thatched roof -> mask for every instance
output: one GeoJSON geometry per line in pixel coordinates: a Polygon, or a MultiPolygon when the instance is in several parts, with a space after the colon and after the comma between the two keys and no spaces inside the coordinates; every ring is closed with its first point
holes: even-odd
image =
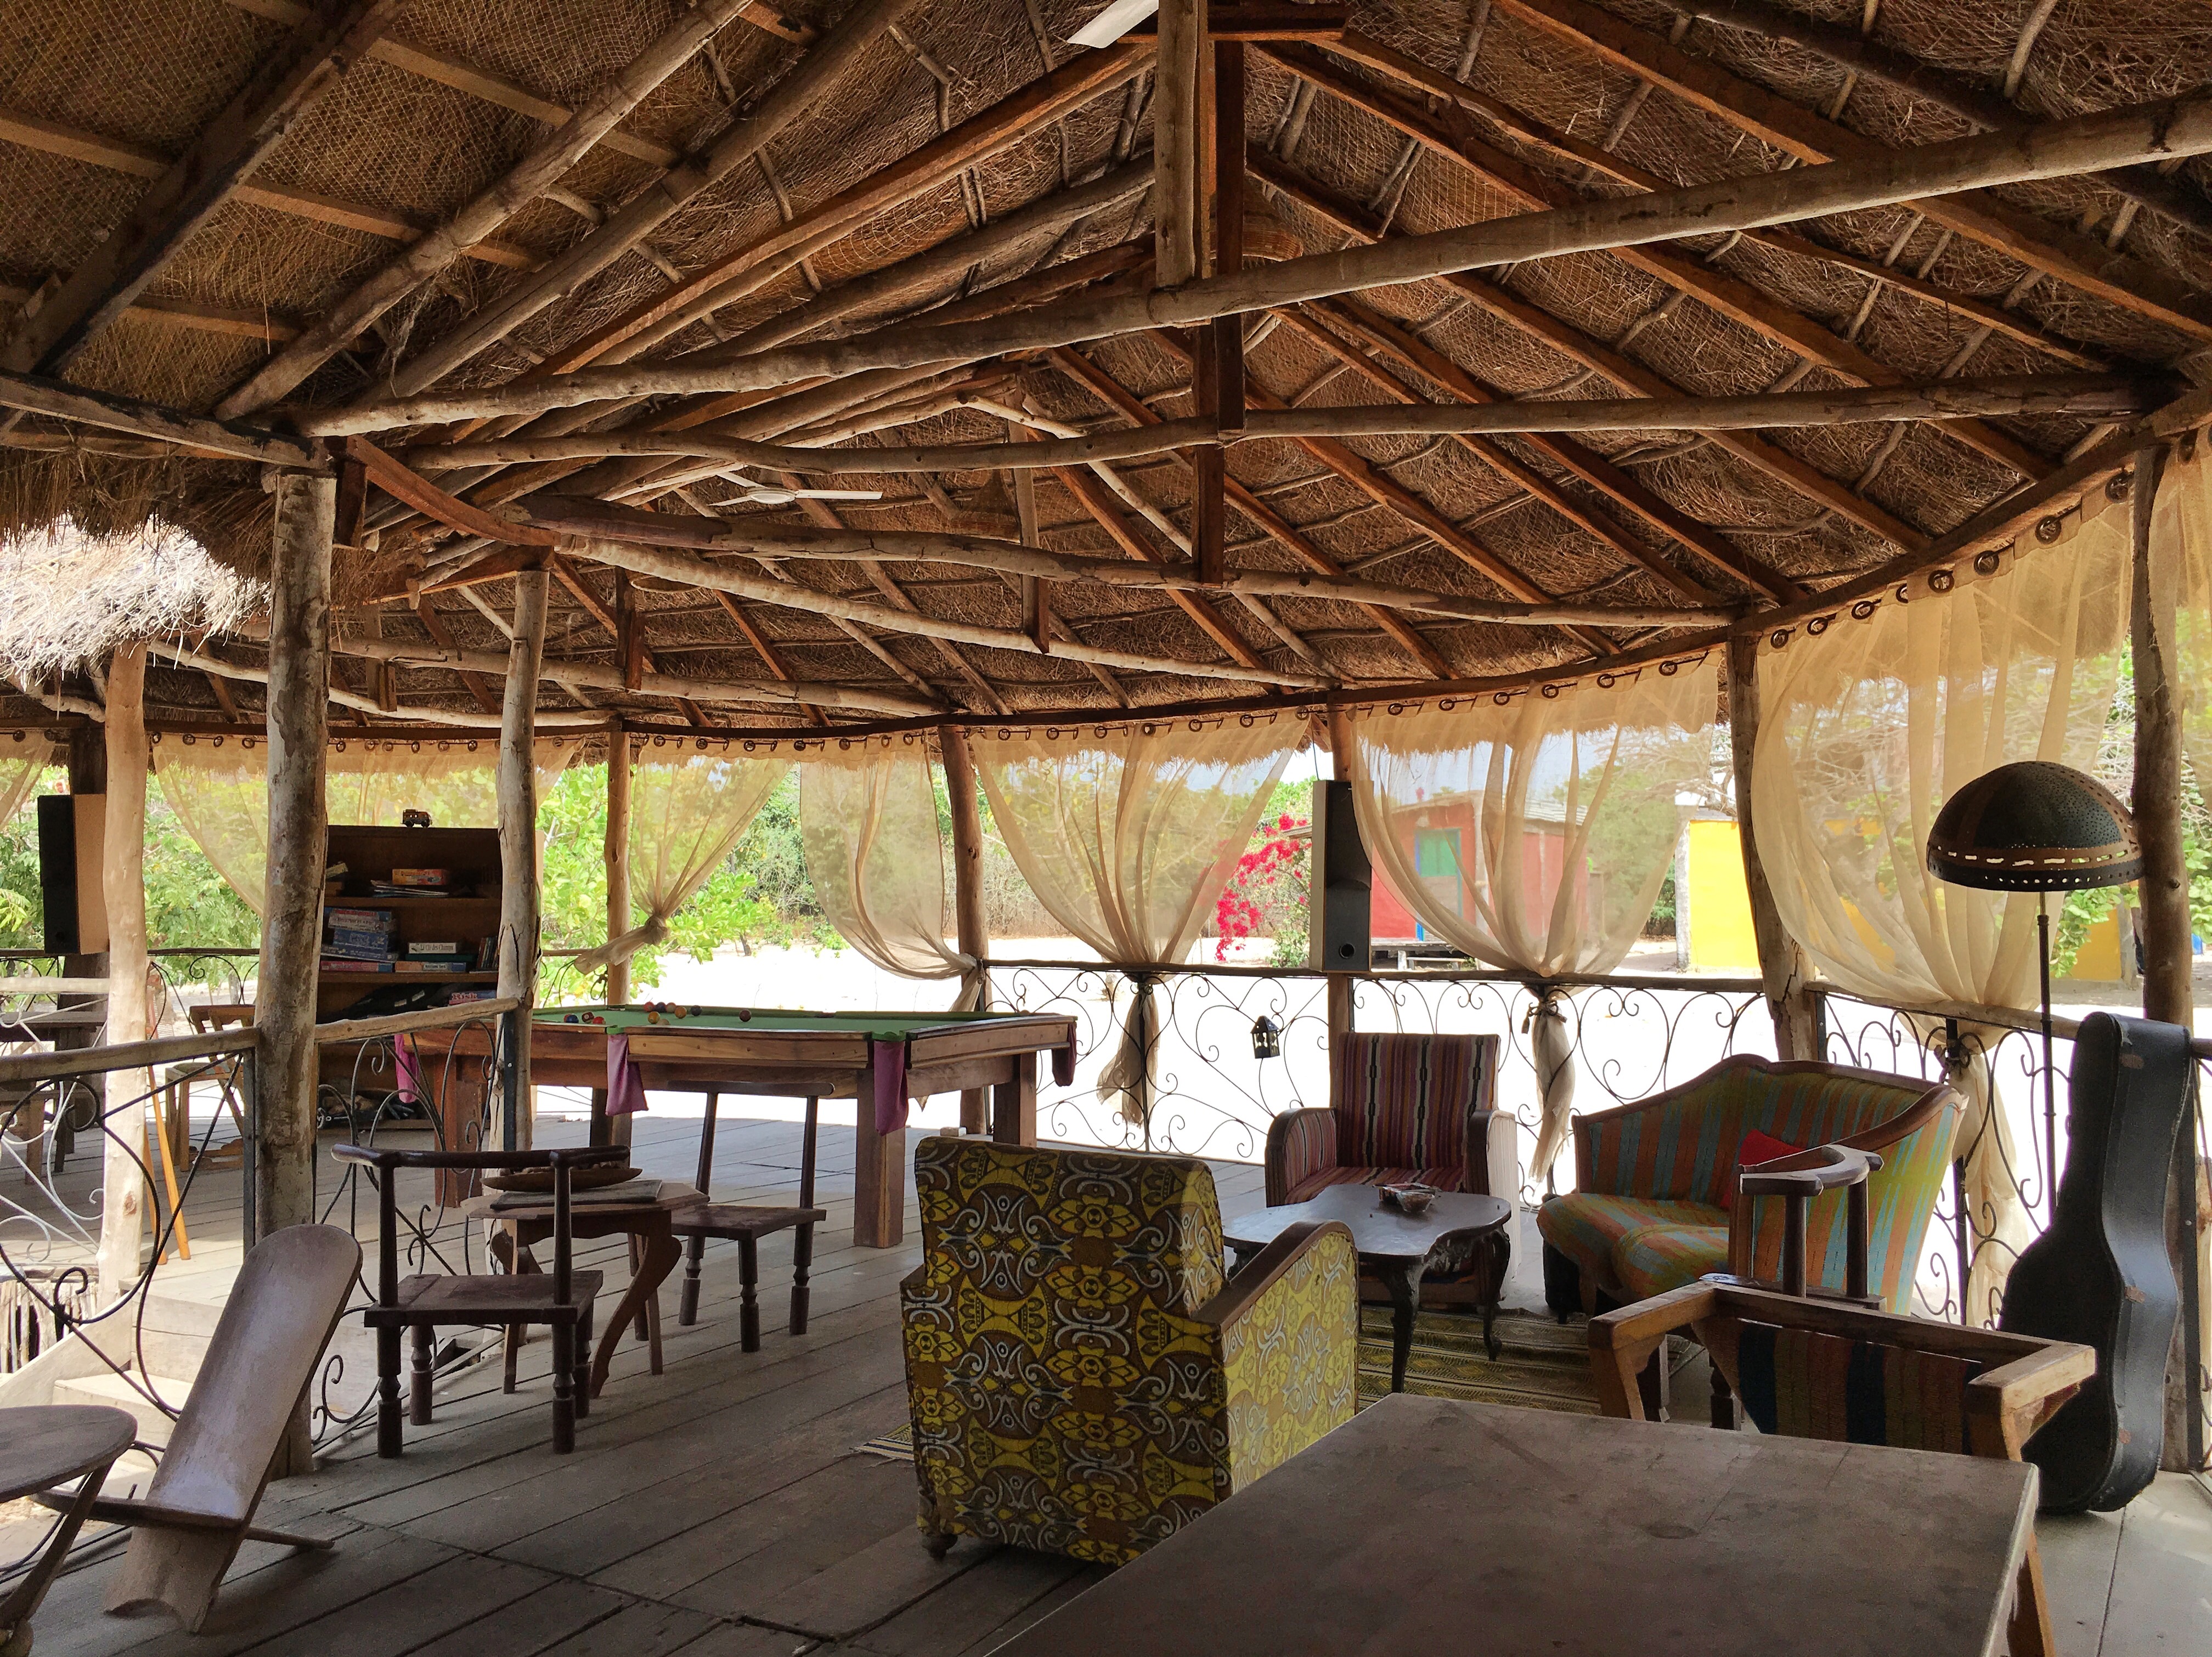
{"type": "MultiPolygon", "coordinates": [[[[1576,431],[1272,436],[1226,449],[1225,562],[1251,592],[1100,580],[1066,558],[1186,566],[1200,489],[1190,448],[1020,473],[933,453],[896,472],[799,476],[729,458],[743,444],[943,450],[1193,417],[1192,334],[1115,327],[1046,345],[1034,319],[1152,287],[1159,211],[1146,191],[1158,102],[1150,40],[1094,53],[1067,44],[1098,0],[144,0],[128,9],[25,0],[0,48],[0,368],[278,434],[356,432],[435,485],[497,516],[646,549],[619,574],[584,540],[557,552],[548,657],[575,668],[544,705],[750,725],[800,716],[778,681],[850,689],[831,721],[908,707],[1015,713],[1493,676],[1637,653],[2010,527],[1993,501],[2054,512],[2105,478],[2067,464],[2168,398],[2212,338],[2212,167],[2199,157],[1819,213],[1792,223],[1463,267],[1242,309],[1255,422],[1386,406],[1657,398],[1668,419],[1576,431]],[[896,367],[900,319],[989,319],[1012,345],[896,367]],[[702,451],[516,460],[436,453],[454,442],[548,446],[618,434],[702,451]],[[1868,420],[1843,393],[1941,386],[1981,418],[1868,420]],[[1805,423],[1698,429],[1692,401],[1787,391],[1805,423]],[[1029,651],[1024,510],[1033,510],[1057,650],[1029,651]],[[611,622],[631,603],[647,636],[642,689],[624,689],[611,622]],[[823,387],[793,346],[838,339],[853,349],[823,387]],[[467,252],[394,262],[458,215],[467,252]],[[620,123],[550,152],[621,87],[620,123]],[[779,498],[793,483],[881,492],[877,500],[779,498]],[[290,98],[275,129],[241,146],[239,130],[290,98]]],[[[1246,46],[1250,258],[1295,258],[1572,206],[1899,152],[2189,93],[2212,78],[2212,9],[2162,0],[1356,0],[1344,37],[1246,46]]],[[[0,527],[190,535],[249,580],[266,572],[270,517],[261,465],[156,440],[125,418],[87,424],[16,392],[0,450],[0,527]]],[[[378,663],[436,649],[503,652],[508,583],[438,586],[497,547],[396,500],[373,482],[336,574],[346,690],[450,716],[496,707],[483,671],[378,663]]],[[[204,671],[167,665],[149,682],[156,718],[232,718],[204,671]]],[[[227,627],[230,613],[167,596],[143,612],[155,633],[227,627]]],[[[204,645],[199,660],[259,664],[246,633],[204,645]]],[[[92,603],[101,646],[132,609],[92,603]]],[[[260,687],[223,687],[250,720],[260,687]]]]}

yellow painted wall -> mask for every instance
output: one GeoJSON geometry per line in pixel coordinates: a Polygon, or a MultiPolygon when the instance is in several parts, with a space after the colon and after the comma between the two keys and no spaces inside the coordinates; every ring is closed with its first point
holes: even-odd
{"type": "Polygon", "coordinates": [[[2117,918],[2111,911],[2091,922],[2076,956],[2071,973],[2072,979],[2103,982],[2118,982],[2123,979],[2119,931],[2117,918]]]}
{"type": "Polygon", "coordinates": [[[1759,964],[1736,823],[1730,821],[1693,821],[1686,825],[1690,962],[1692,971],[1731,974],[1758,972],[1759,964]]]}

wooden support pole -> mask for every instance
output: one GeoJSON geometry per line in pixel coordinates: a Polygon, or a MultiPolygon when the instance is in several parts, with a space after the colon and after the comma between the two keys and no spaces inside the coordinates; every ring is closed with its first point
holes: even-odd
{"type": "MultiPolygon", "coordinates": [[[[630,740],[623,721],[617,717],[609,730],[606,787],[606,822],[604,847],[608,939],[617,938],[631,927],[631,864],[629,852],[633,771],[630,740]]],[[[592,1142],[626,1144],[631,1144],[635,1120],[628,1113],[611,1119],[605,1116],[605,1089],[595,1089],[592,1142]]],[[[630,962],[627,957],[608,963],[604,999],[611,1005],[624,1005],[630,997],[630,962]]]]}
{"type": "Polygon", "coordinates": [[[1155,187],[1153,203],[1157,241],[1156,281],[1161,288],[1176,288],[1197,277],[1201,267],[1198,216],[1200,55],[1206,0],[1164,0],[1159,11],[1153,106],[1155,187]]]}
{"type": "MultiPolygon", "coordinates": [[[[938,727],[939,750],[948,797],[952,838],[957,947],[980,963],[988,961],[989,947],[982,899],[982,840],[976,780],[964,734],[957,725],[948,724],[938,727]]],[[[960,1107],[963,1133],[979,1134],[988,1129],[985,1090],[975,1089],[962,1092],[960,1107]]],[[[969,1005],[972,1011],[988,1011],[989,985],[980,964],[975,974],[980,988],[969,1005]]]]}
{"type": "MultiPolygon", "coordinates": [[[[2144,1017],[2194,1029],[2191,927],[2184,840],[2181,736],[2171,655],[2176,639],[2176,591],[2170,572],[2153,568],[2160,555],[2152,541],[2153,513],[2166,451],[2154,443],[2136,452],[2131,495],[2132,566],[2131,643],[2135,702],[2134,774],[2130,805],[2144,861],[2139,887],[2144,962],[2141,988],[2144,1017]]],[[[2165,1218],[2167,1245],[2179,1282],[2189,1282],[2188,1258],[2197,1248],[2197,1143],[2192,1110],[2185,1114],[2171,1163],[2165,1218]]],[[[2188,1454],[2191,1412],[2201,1408],[2188,1373],[2198,1358],[2185,1338],[2190,1320],[2179,1325],[2166,1372],[2162,1466],[2172,1471],[2194,1471],[2188,1454]]],[[[2167,549],[2164,557],[2178,560],[2179,549],[2167,549]]]]}
{"type": "Polygon", "coordinates": [[[1801,949],[1783,926],[1756,844],[1752,778],[1760,710],[1756,668],[1759,634],[1734,634],[1729,640],[1728,682],[1737,824],[1762,983],[1774,1027],[1777,1054],[1784,1060],[1821,1058],[1818,1010],[1808,986],[1809,971],[1801,949]]]}
{"type": "Polygon", "coordinates": [[[497,774],[498,823],[502,866],[497,995],[519,998],[523,1005],[513,1017],[512,1096],[514,1143],[501,1148],[528,1149],[533,1137],[528,1041],[539,951],[539,892],[536,835],[537,791],[533,750],[537,688],[545,629],[548,574],[539,568],[517,574],[514,627],[503,702],[497,774]]]}
{"type": "MultiPolygon", "coordinates": [[[[314,1038],[327,823],[325,780],[331,668],[329,649],[331,550],[337,494],[337,479],[295,474],[277,479],[269,624],[267,876],[256,995],[252,1164],[254,1189],[254,1241],[287,1226],[315,1220],[316,1097],[320,1054],[314,1038]]],[[[313,1463],[307,1399],[303,1395],[276,1460],[276,1474],[306,1472],[313,1463]]]]}
{"type": "MultiPolygon", "coordinates": [[[[101,872],[109,942],[106,1041],[112,1045],[148,1040],[148,947],[143,871],[148,746],[144,722],[145,648],[137,645],[116,651],[108,665],[104,731],[107,775],[101,872]]],[[[137,1069],[109,1071],[105,1077],[102,1199],[98,1258],[100,1303],[111,1303],[131,1290],[138,1278],[147,1193],[145,1102],[153,1086],[150,1071],[137,1069]]]]}

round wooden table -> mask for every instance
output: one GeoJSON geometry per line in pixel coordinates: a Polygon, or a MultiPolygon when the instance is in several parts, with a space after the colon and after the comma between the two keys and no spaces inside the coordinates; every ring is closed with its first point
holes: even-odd
{"type": "Polygon", "coordinates": [[[108,1467],[134,1441],[137,1423],[122,1410],[102,1406],[33,1406],[0,1410],[0,1502],[40,1494],[77,1478],[83,1481],[77,1496],[58,1520],[37,1563],[0,1604],[0,1657],[26,1657],[32,1646],[30,1620],[99,1495],[108,1467]]]}
{"type": "Polygon", "coordinates": [[[1347,1183],[1327,1188],[1308,1202],[1254,1211],[1224,1223],[1224,1241],[1243,1258],[1261,1249],[1291,1225],[1336,1222],[1351,1229],[1361,1272],[1381,1281],[1392,1299],[1394,1341],[1391,1391],[1402,1392],[1423,1275],[1431,1266],[1457,1271],[1480,1260],[1486,1268],[1482,1310],[1485,1345],[1493,1361],[1501,1350],[1492,1328],[1510,1255],[1507,1226],[1514,1210],[1500,1198],[1470,1193],[1441,1193],[1418,1217],[1384,1203],[1376,1187],[1347,1183]]]}

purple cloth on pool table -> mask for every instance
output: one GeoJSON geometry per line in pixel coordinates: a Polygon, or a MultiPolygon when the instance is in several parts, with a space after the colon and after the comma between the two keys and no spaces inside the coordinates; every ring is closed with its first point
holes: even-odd
{"type": "Polygon", "coordinates": [[[873,1106],[876,1131],[882,1135],[906,1127],[908,1108],[906,1089],[907,1069],[907,1047],[904,1038],[870,1041],[872,1071],[873,1077],[873,1106]]]}
{"type": "Polygon", "coordinates": [[[649,1108],[640,1070],[629,1053],[626,1035],[610,1030],[607,1044],[607,1098],[605,1110],[608,1115],[630,1114],[649,1108]]]}

